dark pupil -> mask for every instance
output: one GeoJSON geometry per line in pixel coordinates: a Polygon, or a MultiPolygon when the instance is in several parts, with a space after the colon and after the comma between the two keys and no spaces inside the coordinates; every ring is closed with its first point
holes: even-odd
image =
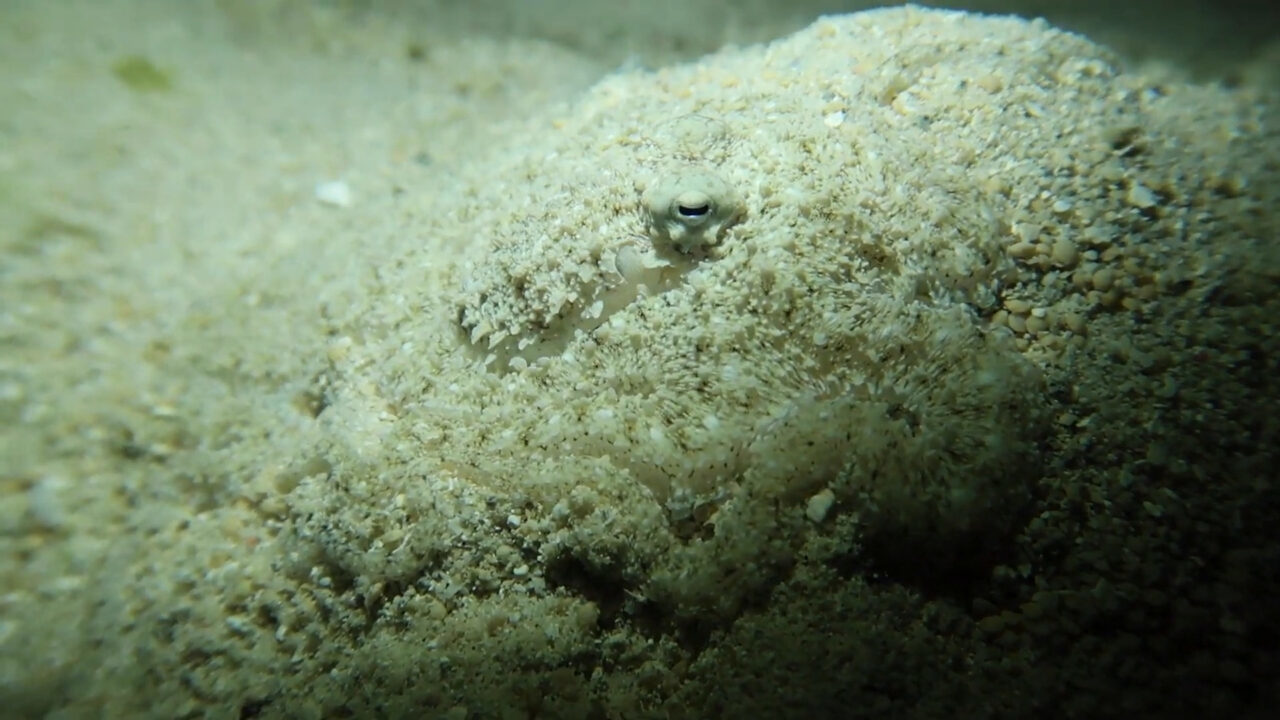
{"type": "Polygon", "coordinates": [[[710,210],[709,205],[703,203],[703,205],[691,207],[683,205],[679,205],[677,209],[682,216],[691,217],[696,217],[706,215],[710,210]]]}

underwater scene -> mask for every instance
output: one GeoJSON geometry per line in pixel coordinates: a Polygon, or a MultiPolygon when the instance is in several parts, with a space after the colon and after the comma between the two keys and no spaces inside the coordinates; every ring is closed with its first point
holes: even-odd
{"type": "Polygon", "coordinates": [[[979,0],[914,5],[833,0],[475,0],[0,0],[0,718],[592,720],[807,718],[1266,718],[1280,702],[1280,12],[1266,2],[979,0]]]}

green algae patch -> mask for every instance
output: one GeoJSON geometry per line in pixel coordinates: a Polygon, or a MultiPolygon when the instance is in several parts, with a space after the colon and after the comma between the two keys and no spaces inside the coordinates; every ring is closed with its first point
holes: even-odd
{"type": "Polygon", "coordinates": [[[142,93],[150,93],[167,92],[172,90],[173,83],[171,74],[156,65],[145,57],[138,55],[132,55],[121,58],[112,64],[112,73],[132,91],[142,93]]]}

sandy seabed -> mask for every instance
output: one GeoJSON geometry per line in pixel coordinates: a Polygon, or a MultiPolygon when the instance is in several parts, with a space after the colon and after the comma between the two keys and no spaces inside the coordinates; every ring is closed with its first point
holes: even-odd
{"type": "Polygon", "coordinates": [[[678,31],[653,14],[539,13],[532,2],[484,23],[456,6],[219,2],[136,2],[5,3],[0,43],[0,716],[28,718],[250,718],[1257,717],[1280,700],[1277,448],[1280,276],[1274,46],[1232,64],[1180,67],[1140,38],[1111,50],[1045,22],[901,7],[813,20],[760,3],[690,5],[678,31]]]}

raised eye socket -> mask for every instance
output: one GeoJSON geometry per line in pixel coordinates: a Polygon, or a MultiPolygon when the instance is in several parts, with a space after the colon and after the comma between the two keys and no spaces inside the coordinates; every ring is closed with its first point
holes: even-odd
{"type": "Polygon", "coordinates": [[[698,167],[687,167],[648,183],[641,199],[648,216],[650,236],[656,244],[686,254],[717,243],[726,227],[736,222],[742,214],[741,203],[731,187],[713,171],[698,167]]]}

